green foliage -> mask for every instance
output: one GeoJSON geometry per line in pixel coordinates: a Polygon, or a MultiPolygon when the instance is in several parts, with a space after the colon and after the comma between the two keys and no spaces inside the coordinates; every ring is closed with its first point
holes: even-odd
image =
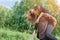
{"type": "MultiPolygon", "coordinates": [[[[31,34],[25,33],[27,32],[22,33],[17,31],[12,31],[8,29],[4,29],[0,28],[0,40],[28,40],[31,36],[32,38],[31,34]]],[[[34,39],[37,40],[36,36],[34,39]]]]}
{"type": "MultiPolygon", "coordinates": [[[[4,29],[0,28],[0,40],[27,40],[33,37],[32,36],[32,35],[25,32],[14,31],[8,30],[10,29],[6,29],[2,28],[4,29]]],[[[56,36],[58,40],[60,40],[60,35],[58,33],[56,36]]],[[[35,35],[34,40],[38,40],[35,35]]]]}
{"type": "Polygon", "coordinates": [[[6,8],[2,6],[0,6],[0,27],[3,27],[5,23],[6,17],[7,14],[9,10],[6,8]]]}

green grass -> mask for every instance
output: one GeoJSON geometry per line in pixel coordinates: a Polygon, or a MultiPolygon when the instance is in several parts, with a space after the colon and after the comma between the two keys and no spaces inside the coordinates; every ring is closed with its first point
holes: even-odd
{"type": "MultiPolygon", "coordinates": [[[[30,40],[28,39],[32,38],[31,34],[25,33],[27,32],[22,33],[17,31],[12,31],[8,29],[6,29],[0,28],[0,40],[30,40]]],[[[56,36],[58,39],[59,40],[60,40],[60,36],[56,35],[56,36]]],[[[38,40],[35,36],[34,40],[38,40]]]]}
{"type": "MultiPolygon", "coordinates": [[[[0,40],[28,40],[31,36],[32,38],[31,34],[25,33],[27,32],[22,33],[17,31],[14,31],[3,29],[1,27],[0,32],[0,40]]],[[[37,40],[36,36],[34,39],[37,40]]]]}
{"type": "Polygon", "coordinates": [[[60,35],[56,35],[56,38],[59,40],[60,40],[60,35]]]}

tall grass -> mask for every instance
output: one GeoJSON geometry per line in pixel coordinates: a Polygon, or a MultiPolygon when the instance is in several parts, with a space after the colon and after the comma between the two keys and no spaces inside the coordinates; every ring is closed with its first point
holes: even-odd
{"type": "MultiPolygon", "coordinates": [[[[21,33],[23,32],[13,31],[8,29],[0,28],[0,40],[28,40],[33,37],[32,36],[32,35],[28,33],[25,32],[21,33]]],[[[60,35],[56,35],[56,36],[58,39],[59,40],[60,40],[60,35]]],[[[35,35],[34,40],[38,40],[35,35]]]]}
{"type": "MultiPolygon", "coordinates": [[[[23,33],[16,31],[12,31],[8,29],[7,30],[5,29],[0,28],[0,40],[28,40],[29,36],[30,38],[31,36],[32,35],[25,32],[23,33]]],[[[36,36],[34,39],[35,40],[37,40],[36,36]]]]}

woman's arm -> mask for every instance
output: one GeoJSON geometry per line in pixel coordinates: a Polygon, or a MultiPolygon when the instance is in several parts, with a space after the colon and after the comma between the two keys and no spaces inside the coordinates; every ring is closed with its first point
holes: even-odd
{"type": "Polygon", "coordinates": [[[41,13],[37,19],[35,23],[39,23],[39,19],[45,14],[42,12],[41,13]]]}
{"type": "Polygon", "coordinates": [[[51,24],[55,27],[57,23],[56,17],[55,19],[53,16],[52,16],[48,14],[46,14],[47,18],[47,20],[51,23],[53,23],[51,24]]]}

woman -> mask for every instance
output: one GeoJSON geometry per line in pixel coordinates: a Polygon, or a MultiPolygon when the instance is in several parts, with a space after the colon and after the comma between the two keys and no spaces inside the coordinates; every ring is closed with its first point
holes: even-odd
{"type": "MultiPolygon", "coordinates": [[[[40,40],[48,40],[49,39],[49,40],[58,40],[50,34],[51,34],[55,26],[56,26],[56,19],[52,16],[48,14],[47,13],[45,14],[45,13],[41,13],[40,17],[39,16],[36,23],[39,23],[39,20],[41,21],[41,20],[43,20],[43,19],[40,19],[40,17],[44,16],[47,20],[48,21],[48,24],[45,31],[44,32],[45,32],[45,37],[44,38],[39,37],[39,35],[40,33],[38,32],[39,33],[38,36],[40,40]],[[45,16],[46,16],[46,17],[45,16]]],[[[38,24],[34,26],[37,27],[37,25],[39,26],[39,25],[41,25],[41,24],[38,24]]],[[[45,25],[46,26],[46,24],[44,24],[44,22],[43,22],[43,25],[45,25]]],[[[42,22],[41,22],[42,23],[42,22]]],[[[40,29],[41,29],[41,28],[40,29]]]]}
{"type": "MultiPolygon", "coordinates": [[[[48,11],[44,9],[46,9],[40,6],[35,6],[34,8],[30,10],[27,17],[28,21],[30,21],[32,24],[35,24],[35,27],[38,29],[38,36],[40,40],[46,40],[46,37],[51,39],[51,40],[54,40],[57,38],[51,36],[51,33],[53,30],[56,24],[56,19],[52,16],[48,14],[48,11]],[[49,29],[49,27],[51,28],[51,30],[49,29]],[[49,25],[51,25],[51,27],[49,25]],[[50,33],[49,33],[50,30],[50,33]],[[49,31],[48,30],[49,30],[49,31]]],[[[34,35],[35,32],[35,30],[34,30],[33,35],[34,35]]]]}

